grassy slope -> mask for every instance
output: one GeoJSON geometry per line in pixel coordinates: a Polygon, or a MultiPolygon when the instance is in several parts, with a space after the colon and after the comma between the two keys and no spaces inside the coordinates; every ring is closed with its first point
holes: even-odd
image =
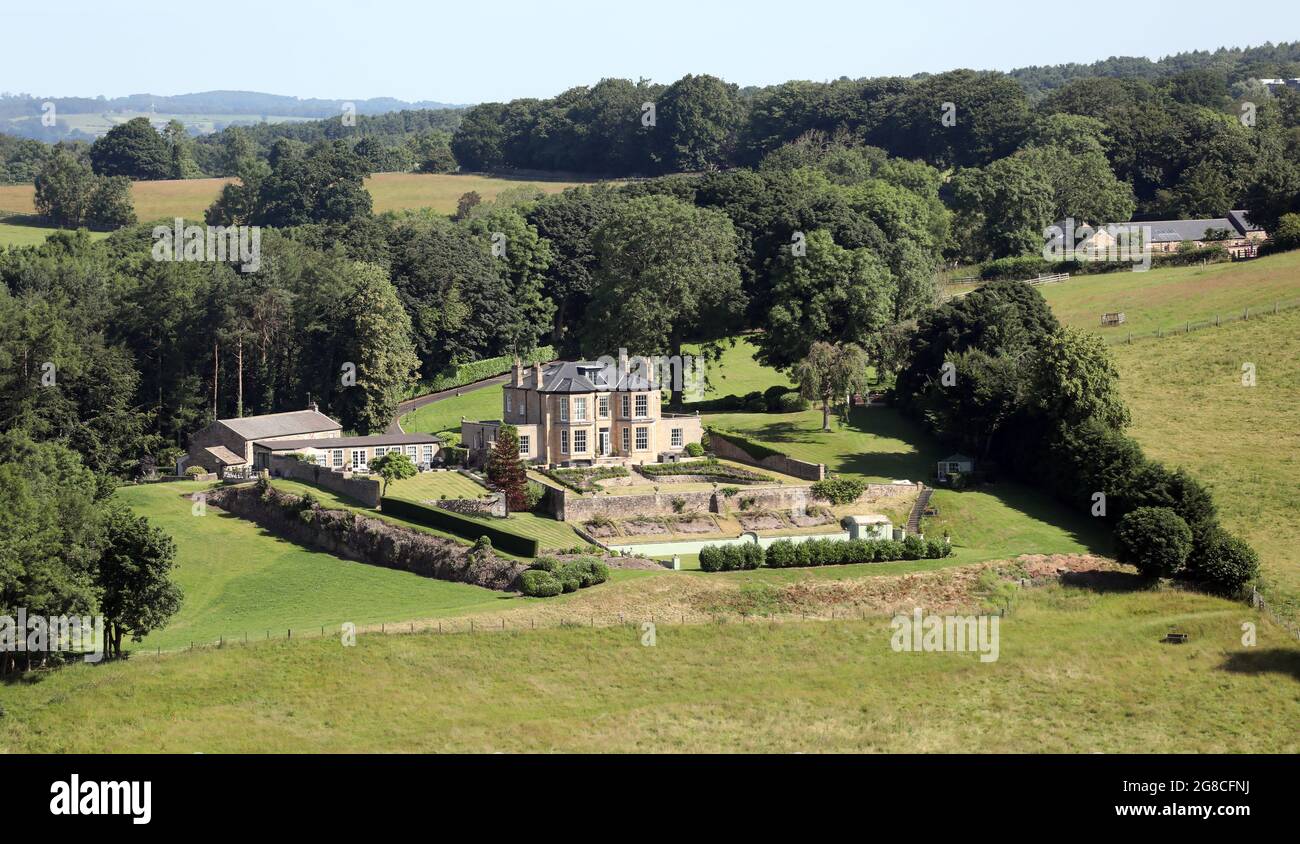
{"type": "Polygon", "coordinates": [[[1276,301],[1300,301],[1300,250],[1252,261],[1154,270],[1140,273],[1124,272],[1077,277],[1065,283],[1044,285],[1039,288],[1059,318],[1067,324],[1088,328],[1116,340],[1129,333],[1145,333],[1160,329],[1171,331],[1182,329],[1186,323],[1239,315],[1247,308],[1271,308],[1276,301]],[[1117,311],[1126,313],[1126,325],[1103,329],[1100,325],[1101,313],[1117,311]]]}
{"type": "Polygon", "coordinates": [[[1255,615],[1236,603],[1185,593],[1104,593],[1054,587],[1030,593],[1001,624],[999,661],[981,664],[974,654],[894,653],[887,619],[831,623],[659,626],[655,647],[641,646],[639,626],[448,635],[362,635],[351,649],[330,638],[173,654],[96,667],[75,665],[29,684],[0,685],[0,752],[344,752],[643,751],[788,752],[1297,752],[1295,724],[1300,718],[1300,648],[1264,624],[1257,648],[1241,647],[1239,624],[1255,615]],[[1191,634],[1190,642],[1177,648],[1157,643],[1172,623],[1191,634]]]}
{"type": "MultiPolygon", "coordinates": [[[[761,392],[777,384],[790,385],[789,379],[775,370],[761,365],[755,360],[756,348],[749,337],[737,337],[724,342],[720,359],[706,363],[707,387],[704,398],[709,399],[733,395],[742,396],[755,391],[761,392]]],[[[684,354],[698,354],[698,346],[686,346],[684,354]]]]}
{"type": "Polygon", "coordinates": [[[502,415],[502,389],[500,385],[495,385],[430,404],[402,417],[400,422],[404,431],[434,433],[450,430],[459,433],[462,417],[473,421],[481,420],[500,419],[502,415]]]}
{"type": "Polygon", "coordinates": [[[1296,480],[1300,473],[1300,372],[1300,309],[1280,314],[1164,339],[1116,347],[1114,351],[1121,373],[1121,388],[1135,418],[1132,432],[1150,456],[1175,466],[1182,465],[1211,486],[1226,526],[1244,536],[1260,552],[1266,573],[1300,613],[1300,490],[1296,480]],[[1242,366],[1246,361],[1256,365],[1256,387],[1242,386],[1242,366]]]}
{"type": "MultiPolygon", "coordinates": [[[[854,408],[846,425],[832,419],[832,432],[822,432],[820,410],[786,414],[742,413],[706,415],[705,423],[746,433],[753,438],[797,458],[826,464],[829,472],[879,481],[902,479],[927,481],[933,476],[935,464],[946,452],[938,443],[926,437],[891,408],[854,408]]],[[[932,536],[949,529],[958,552],[950,563],[997,559],[1027,553],[1109,552],[1109,539],[1090,520],[1052,502],[1028,487],[1006,481],[974,491],[936,490],[932,501],[939,509],[939,518],[925,520],[923,531],[932,536]]]]}
{"type": "Polygon", "coordinates": [[[254,524],[211,508],[202,516],[192,515],[190,502],[182,495],[208,486],[194,481],[120,488],[116,495],[174,538],[178,547],[176,579],[185,592],[181,611],[165,629],[148,636],[143,646],[169,648],[243,634],[284,636],[287,628],[319,630],[320,624],[336,627],[345,620],[360,624],[440,616],[477,609],[496,608],[509,597],[495,591],[347,561],[322,552],[310,551],[265,533],[254,524]]]}

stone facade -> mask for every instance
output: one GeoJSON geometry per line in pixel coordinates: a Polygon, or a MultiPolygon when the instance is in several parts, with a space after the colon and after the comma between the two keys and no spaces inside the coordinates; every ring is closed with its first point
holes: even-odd
{"type": "MultiPolygon", "coordinates": [[[[673,414],[662,411],[660,389],[653,381],[626,375],[613,381],[598,363],[560,362],[547,366],[537,364],[528,375],[517,362],[504,389],[501,420],[462,422],[462,445],[469,450],[473,463],[482,463],[495,442],[501,424],[512,424],[520,435],[520,458],[543,465],[657,462],[663,454],[683,453],[687,444],[700,441],[703,429],[698,414],[673,414]]],[[[623,360],[620,371],[627,370],[623,360]]]]}

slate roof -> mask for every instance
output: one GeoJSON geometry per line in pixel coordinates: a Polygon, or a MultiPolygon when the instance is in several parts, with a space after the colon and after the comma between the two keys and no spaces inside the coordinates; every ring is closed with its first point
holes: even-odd
{"type": "MultiPolygon", "coordinates": [[[[614,391],[643,391],[653,389],[648,380],[634,365],[629,367],[630,371],[618,378],[617,365],[606,367],[596,361],[558,361],[543,366],[543,393],[584,393],[614,391]]],[[[535,367],[530,367],[524,374],[523,387],[527,389],[536,389],[535,367]]]]}
{"type": "Polygon", "coordinates": [[[309,434],[342,429],[340,423],[317,411],[308,409],[256,416],[218,420],[224,425],[246,440],[256,440],[266,438],[309,434]]]}
{"type": "Polygon", "coordinates": [[[274,451],[291,451],[301,448],[314,448],[325,449],[435,443],[444,442],[438,435],[423,433],[388,433],[384,434],[347,437],[317,438],[280,440],[257,444],[262,447],[274,451]]]}
{"type": "Polygon", "coordinates": [[[1241,235],[1234,224],[1226,218],[1202,218],[1204,219],[1155,221],[1139,223],[1143,226],[1151,226],[1151,242],[1175,242],[1204,240],[1208,229],[1226,229],[1233,238],[1241,235]]]}
{"type": "Polygon", "coordinates": [[[228,466],[245,464],[247,461],[243,458],[224,446],[214,446],[203,449],[221,463],[228,466]]]}

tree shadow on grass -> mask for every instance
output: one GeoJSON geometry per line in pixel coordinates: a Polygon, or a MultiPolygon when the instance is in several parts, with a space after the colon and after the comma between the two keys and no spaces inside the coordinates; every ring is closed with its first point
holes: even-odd
{"type": "Polygon", "coordinates": [[[1143,591],[1151,588],[1151,582],[1135,573],[1115,571],[1082,571],[1080,572],[1066,572],[1061,575],[1061,582],[1065,585],[1083,588],[1099,593],[1121,593],[1143,591]]]}
{"type": "Polygon", "coordinates": [[[1281,674],[1290,676],[1294,680],[1300,681],[1300,649],[1270,648],[1237,651],[1228,655],[1219,668],[1233,673],[1256,674],[1281,674]]]}

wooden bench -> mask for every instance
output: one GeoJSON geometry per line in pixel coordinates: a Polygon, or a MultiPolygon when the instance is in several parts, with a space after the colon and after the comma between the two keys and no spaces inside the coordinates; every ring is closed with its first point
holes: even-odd
{"type": "Polygon", "coordinates": [[[1166,643],[1179,644],[1185,644],[1188,640],[1188,634],[1183,632],[1177,632],[1170,630],[1162,641],[1166,643]]]}

